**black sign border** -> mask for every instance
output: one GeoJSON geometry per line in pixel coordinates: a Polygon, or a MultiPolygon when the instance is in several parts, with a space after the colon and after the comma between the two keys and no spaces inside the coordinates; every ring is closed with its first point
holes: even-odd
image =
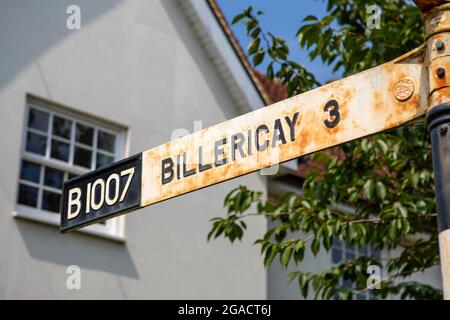
{"type": "Polygon", "coordinates": [[[138,194],[138,203],[135,205],[126,209],[118,211],[116,213],[109,215],[93,220],[87,221],[84,223],[75,226],[63,228],[63,211],[67,206],[68,199],[66,198],[67,185],[72,184],[85,179],[92,175],[97,175],[110,170],[114,167],[119,166],[128,162],[136,161],[136,167],[138,183],[139,187],[142,188],[142,153],[140,153],[135,155],[128,157],[113,163],[107,166],[102,167],[96,170],[88,172],[84,174],[65,181],[64,180],[62,191],[62,199],[60,202],[60,228],[59,232],[62,234],[82,228],[87,226],[93,224],[107,220],[124,214],[135,210],[142,205],[141,204],[142,190],[140,190],[138,194]]]}

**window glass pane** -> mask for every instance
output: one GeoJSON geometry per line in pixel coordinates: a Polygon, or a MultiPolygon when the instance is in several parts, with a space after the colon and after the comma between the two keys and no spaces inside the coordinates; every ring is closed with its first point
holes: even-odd
{"type": "Polygon", "coordinates": [[[99,131],[98,136],[98,148],[113,153],[115,148],[114,149],[115,143],[115,137],[114,135],[103,131],[99,131]]]}
{"type": "Polygon", "coordinates": [[[40,165],[27,161],[23,160],[22,162],[21,169],[20,177],[21,179],[34,182],[39,183],[40,177],[40,165]]]}
{"type": "Polygon", "coordinates": [[[342,251],[340,249],[334,248],[332,250],[332,263],[336,263],[335,264],[339,263],[342,259],[342,251]]]}
{"type": "Polygon", "coordinates": [[[359,247],[358,250],[359,254],[363,256],[367,256],[368,254],[368,247],[366,246],[362,246],[364,247],[359,247]]]}
{"type": "Polygon", "coordinates": [[[71,133],[71,129],[72,121],[56,116],[54,116],[53,123],[53,133],[54,135],[68,139],[70,139],[71,133]]]}
{"type": "Polygon", "coordinates": [[[380,258],[380,252],[381,251],[377,250],[372,249],[372,256],[378,258],[380,258]]]}
{"type": "Polygon", "coordinates": [[[59,213],[60,207],[59,209],[61,195],[56,193],[44,190],[43,192],[42,201],[42,209],[54,212],[59,213]]]}
{"type": "Polygon", "coordinates": [[[365,294],[359,293],[357,294],[356,295],[356,300],[367,300],[367,298],[365,294]]]}
{"type": "Polygon", "coordinates": [[[110,164],[114,161],[113,157],[108,156],[98,153],[97,156],[96,168],[102,167],[110,164]]]}
{"type": "Polygon", "coordinates": [[[355,258],[355,255],[353,251],[348,250],[347,249],[345,253],[345,257],[347,260],[351,260],[355,258]]]}
{"type": "Polygon", "coordinates": [[[62,160],[67,162],[69,158],[69,144],[55,140],[52,140],[51,157],[57,159],[62,160]]]}
{"type": "Polygon", "coordinates": [[[37,206],[38,188],[27,186],[28,185],[19,184],[19,189],[18,202],[25,205],[35,207],[37,206]]]}
{"type": "Polygon", "coordinates": [[[342,246],[342,242],[337,239],[337,238],[333,236],[333,241],[332,239],[333,246],[337,246],[340,247],[342,246]]]}
{"type": "Polygon", "coordinates": [[[77,123],[76,126],[76,141],[87,145],[92,146],[94,129],[90,127],[77,123]]]}
{"type": "Polygon", "coordinates": [[[27,134],[26,149],[27,151],[42,155],[45,155],[47,138],[45,136],[29,132],[27,134]]]}
{"type": "Polygon", "coordinates": [[[353,283],[350,279],[346,279],[344,278],[343,282],[343,286],[344,286],[348,288],[353,288],[353,283]]]}
{"type": "Polygon", "coordinates": [[[49,114],[45,112],[35,109],[30,108],[28,123],[28,127],[36,129],[45,132],[48,130],[49,114]]]}
{"type": "Polygon", "coordinates": [[[45,173],[44,184],[48,186],[56,188],[61,189],[62,187],[64,172],[62,171],[47,167],[45,169],[45,173]]]}
{"type": "Polygon", "coordinates": [[[74,164],[88,168],[91,168],[91,164],[92,152],[89,150],[79,147],[75,147],[74,164]]]}

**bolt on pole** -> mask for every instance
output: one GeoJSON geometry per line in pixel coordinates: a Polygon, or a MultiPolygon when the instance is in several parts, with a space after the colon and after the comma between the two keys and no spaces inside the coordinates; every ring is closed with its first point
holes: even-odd
{"type": "Polygon", "coordinates": [[[428,95],[428,109],[426,117],[431,136],[433,163],[435,182],[436,205],[438,217],[439,245],[444,299],[450,300],[450,134],[449,129],[450,121],[450,1],[436,0],[415,0],[416,5],[422,10],[424,18],[426,39],[425,46],[425,65],[428,82],[424,80],[423,85],[427,86],[426,91],[428,95]]]}

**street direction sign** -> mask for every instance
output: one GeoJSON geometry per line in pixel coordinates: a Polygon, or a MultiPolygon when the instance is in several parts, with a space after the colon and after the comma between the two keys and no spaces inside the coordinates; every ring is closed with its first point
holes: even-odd
{"type": "Polygon", "coordinates": [[[413,0],[423,13],[426,41],[422,46],[393,61],[302,94],[148,150],[129,158],[68,181],[64,185],[61,206],[61,232],[73,230],[195,190],[352,140],[394,128],[413,121],[426,114],[431,135],[437,212],[438,214],[440,254],[444,298],[450,300],[450,77],[446,74],[450,73],[450,0],[413,0]]]}
{"type": "Polygon", "coordinates": [[[205,187],[305,155],[363,137],[397,127],[423,116],[427,109],[428,89],[422,86],[424,49],[419,48],[393,61],[285,100],[150,149],[132,157],[68,181],[63,188],[63,200],[61,206],[61,232],[69,231],[205,187]]]}
{"type": "Polygon", "coordinates": [[[71,229],[78,228],[122,214],[140,207],[141,193],[141,153],[105,167],[67,181],[64,185],[61,206],[63,214],[61,216],[61,231],[64,232],[71,229]]]}

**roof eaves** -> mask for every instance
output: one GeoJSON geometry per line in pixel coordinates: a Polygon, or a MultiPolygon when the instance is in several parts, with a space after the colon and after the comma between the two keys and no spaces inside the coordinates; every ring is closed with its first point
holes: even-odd
{"type": "Polygon", "coordinates": [[[236,104],[236,108],[238,112],[245,113],[256,110],[267,105],[267,100],[262,97],[260,84],[257,85],[248,70],[249,64],[245,67],[242,60],[231,43],[216,15],[217,11],[213,11],[208,0],[176,0],[179,7],[189,22],[206,54],[210,59],[212,64],[216,69],[236,104]]]}
{"type": "Polygon", "coordinates": [[[244,51],[236,37],[233,32],[225,17],[216,0],[205,0],[208,4],[227,38],[236,54],[241,62],[243,66],[266,105],[272,104],[273,102],[264,88],[262,84],[256,76],[252,67],[244,51]]]}

